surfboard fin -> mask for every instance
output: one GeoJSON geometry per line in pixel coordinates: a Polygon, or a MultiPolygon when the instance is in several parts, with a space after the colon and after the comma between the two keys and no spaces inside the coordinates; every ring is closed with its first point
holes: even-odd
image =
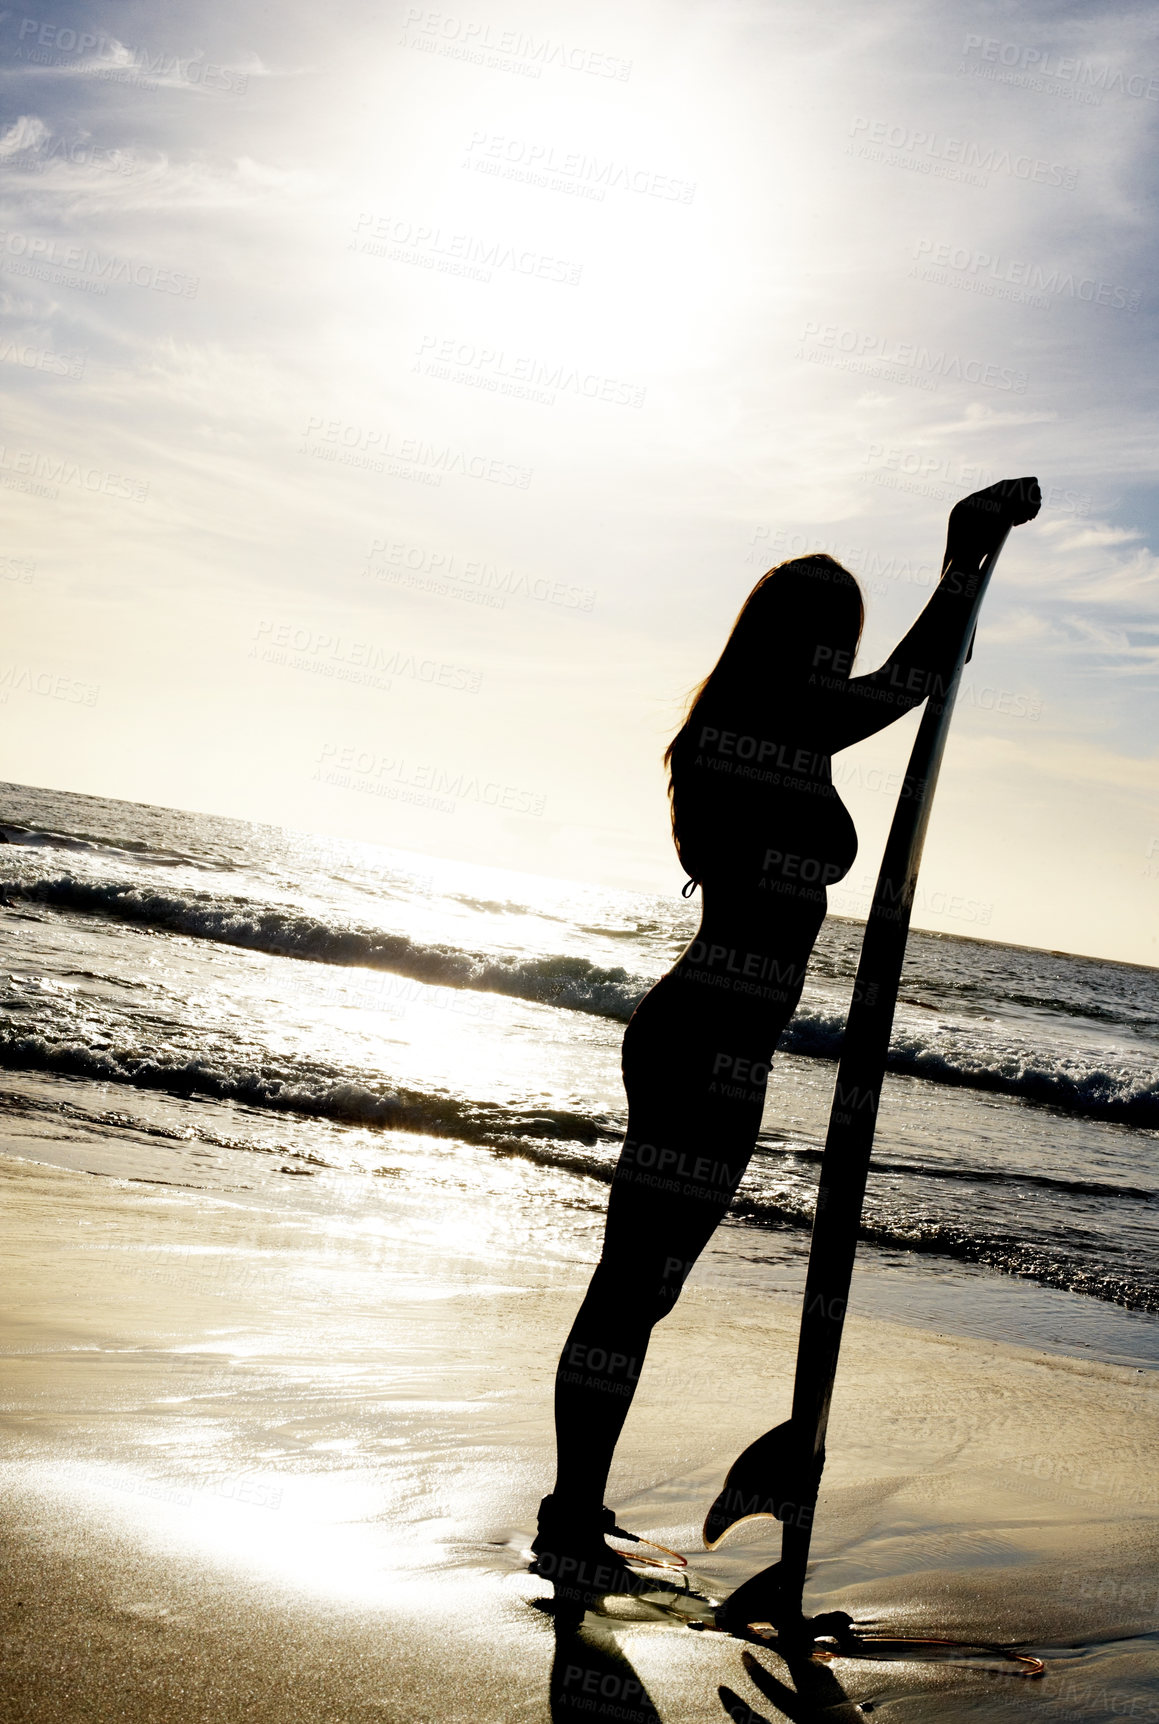
{"type": "Polygon", "coordinates": [[[809,1468],[798,1436],[790,1420],[762,1435],[739,1456],[729,1470],[722,1489],[708,1511],[702,1533],[705,1548],[712,1550],[734,1526],[747,1519],[768,1518],[805,1524],[801,1516],[810,1518],[824,1461],[823,1452],[809,1468]]]}

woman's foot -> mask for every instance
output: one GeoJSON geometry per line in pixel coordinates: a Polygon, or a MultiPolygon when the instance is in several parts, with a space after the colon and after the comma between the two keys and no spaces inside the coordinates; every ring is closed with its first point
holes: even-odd
{"type": "Polygon", "coordinates": [[[656,1587],[656,1580],[632,1571],[623,1555],[606,1544],[607,1535],[635,1538],[616,1529],[614,1512],[606,1508],[580,1515],[558,1504],[550,1494],[540,1504],[537,1535],[531,1547],[536,1559],[534,1571],[552,1582],[557,1599],[585,1603],[607,1594],[636,1593],[656,1587]]]}

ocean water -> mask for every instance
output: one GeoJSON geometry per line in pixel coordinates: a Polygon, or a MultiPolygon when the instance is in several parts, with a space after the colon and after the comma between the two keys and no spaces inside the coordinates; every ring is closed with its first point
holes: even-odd
{"type": "MultiPolygon", "coordinates": [[[[92,1172],[218,1192],[299,1211],[391,1216],[398,1235],[442,1238],[476,1264],[531,1250],[572,1276],[592,1257],[626,1110],[619,1077],[619,1040],[634,1004],[691,938],[697,914],[685,901],[519,874],[211,816],[7,784],[0,798],[0,1108],[27,1155],[92,1172]]],[[[1148,1365],[1159,1363],[1159,971],[916,931],[910,937],[865,1212],[853,1307],[941,1329],[1148,1365]]],[[[831,917],[817,945],[801,1005],[778,1050],[757,1152],[730,1218],[697,1274],[787,1295],[802,1285],[818,1166],[862,924],[831,917]]]]}

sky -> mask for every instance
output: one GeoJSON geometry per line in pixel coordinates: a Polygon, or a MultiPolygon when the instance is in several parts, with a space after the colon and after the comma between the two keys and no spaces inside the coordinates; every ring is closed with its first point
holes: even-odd
{"type": "MultiPolygon", "coordinates": [[[[0,12],[3,70],[0,373],[7,395],[1,462],[0,778],[239,817],[608,885],[678,891],[660,756],[755,579],[785,557],[824,548],[860,578],[868,611],[857,671],[878,665],[930,596],[954,500],[1003,476],[1038,474],[1046,502],[1003,551],[959,700],[926,849],[914,923],[946,932],[1159,965],[1159,778],[1156,774],[1159,490],[1153,442],[1159,41],[1148,8],[720,0],[567,4],[466,0],[460,12],[405,5],[29,3],[0,12]]],[[[864,916],[917,715],[834,759],[862,847],[831,908],[864,916]]]]}

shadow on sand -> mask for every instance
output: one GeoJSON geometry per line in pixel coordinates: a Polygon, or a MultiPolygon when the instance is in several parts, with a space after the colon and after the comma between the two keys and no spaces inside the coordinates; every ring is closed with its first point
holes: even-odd
{"type": "MultiPolygon", "coordinates": [[[[579,1616],[573,1610],[555,1613],[555,1650],[549,1687],[552,1724],[588,1724],[601,1719],[617,1724],[660,1724],[660,1715],[636,1671],[618,1646],[610,1629],[596,1618],[579,1616]]],[[[740,1724],[774,1724],[775,1719],[786,1718],[797,1724],[839,1724],[866,1716],[861,1707],[849,1699],[831,1669],[802,1651],[798,1656],[791,1651],[778,1655],[791,1681],[792,1688],[768,1671],[749,1650],[743,1653],[744,1669],[760,1695],[774,1707],[773,1717],[756,1710],[732,1689],[722,1685],[717,1691],[725,1715],[740,1724]]]]}

